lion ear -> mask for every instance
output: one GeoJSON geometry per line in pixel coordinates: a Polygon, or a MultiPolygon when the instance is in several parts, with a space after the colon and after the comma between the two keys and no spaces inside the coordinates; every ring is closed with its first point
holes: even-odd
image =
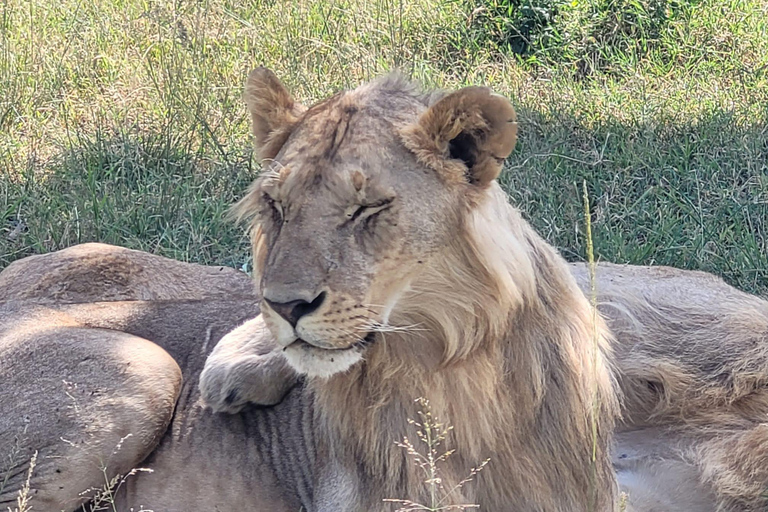
{"type": "Polygon", "coordinates": [[[426,110],[414,124],[405,128],[402,132],[404,144],[424,163],[442,174],[450,182],[462,181],[485,187],[500,174],[504,160],[513,150],[517,137],[517,123],[514,109],[508,100],[484,87],[468,87],[443,97],[426,110]]]}
{"type": "Polygon", "coordinates": [[[258,67],[251,72],[246,80],[244,97],[252,119],[252,129],[256,151],[262,159],[270,159],[275,157],[283,145],[306,108],[295,102],[289,92],[272,71],[264,67],[258,67]]]}

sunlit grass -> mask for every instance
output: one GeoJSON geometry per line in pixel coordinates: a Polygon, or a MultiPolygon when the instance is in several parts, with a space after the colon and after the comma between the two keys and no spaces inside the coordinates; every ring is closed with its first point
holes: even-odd
{"type": "Polygon", "coordinates": [[[511,97],[520,114],[520,144],[510,159],[502,183],[541,233],[571,259],[583,259],[581,183],[586,180],[591,200],[596,257],[619,262],[666,264],[712,271],[747,290],[768,292],[768,10],[759,0],[676,2],[678,8],[653,35],[633,27],[624,19],[607,18],[605,1],[576,2],[563,9],[557,23],[570,36],[561,47],[523,59],[504,54],[472,25],[476,4],[469,0],[452,2],[376,0],[285,2],[211,0],[191,3],[126,0],[107,2],[19,0],[0,4],[0,226],[0,268],[22,256],[95,240],[135,247],[184,260],[241,266],[249,262],[248,244],[240,230],[223,219],[226,210],[258,171],[249,149],[247,118],[241,100],[242,83],[249,69],[260,64],[273,68],[300,100],[308,103],[397,67],[428,86],[451,87],[483,83],[511,97]],[[586,58],[594,64],[589,74],[579,67],[586,58]],[[640,34],[629,47],[624,33],[640,34]]]}

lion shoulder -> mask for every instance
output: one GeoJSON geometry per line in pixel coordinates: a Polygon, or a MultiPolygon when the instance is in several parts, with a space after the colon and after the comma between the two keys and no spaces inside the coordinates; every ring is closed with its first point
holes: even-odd
{"type": "Polygon", "coordinates": [[[75,303],[128,300],[174,300],[183,299],[194,300],[234,298],[254,298],[255,294],[250,279],[243,273],[227,267],[212,267],[176,261],[139,251],[100,243],[85,243],[52,253],[31,256],[11,263],[0,275],[0,301],[21,300],[43,303],[75,303]]]}

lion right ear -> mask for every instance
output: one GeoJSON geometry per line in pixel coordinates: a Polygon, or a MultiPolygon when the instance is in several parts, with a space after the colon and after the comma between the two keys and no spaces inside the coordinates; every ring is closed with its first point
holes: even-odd
{"type": "Polygon", "coordinates": [[[514,148],[517,137],[517,123],[514,109],[508,100],[484,87],[467,87],[443,97],[422,113],[417,122],[403,129],[400,133],[404,143],[421,162],[434,169],[447,181],[456,183],[463,182],[484,188],[499,175],[504,161],[514,148]]]}
{"type": "Polygon", "coordinates": [[[303,113],[307,109],[302,105],[295,102],[288,91],[272,71],[264,67],[258,67],[251,72],[246,80],[244,97],[252,119],[252,129],[256,151],[261,159],[270,159],[275,157],[283,145],[303,113]]]}

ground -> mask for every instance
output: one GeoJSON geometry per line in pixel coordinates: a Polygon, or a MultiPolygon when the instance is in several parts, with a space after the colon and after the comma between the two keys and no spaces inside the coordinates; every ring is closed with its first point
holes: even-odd
{"type": "Polygon", "coordinates": [[[224,217],[227,209],[259,171],[249,146],[248,123],[240,96],[247,71],[260,64],[271,67],[307,103],[397,68],[429,86],[452,88],[483,83],[510,97],[520,114],[520,140],[501,179],[506,189],[539,231],[571,261],[585,258],[582,183],[586,181],[591,207],[596,256],[607,261],[666,265],[707,270],[748,291],[768,294],[768,6],[761,0],[455,0],[239,1],[65,0],[58,1],[16,0],[0,4],[0,269],[19,257],[95,240],[145,250],[182,260],[250,268],[249,247],[242,230],[224,217]]]}

